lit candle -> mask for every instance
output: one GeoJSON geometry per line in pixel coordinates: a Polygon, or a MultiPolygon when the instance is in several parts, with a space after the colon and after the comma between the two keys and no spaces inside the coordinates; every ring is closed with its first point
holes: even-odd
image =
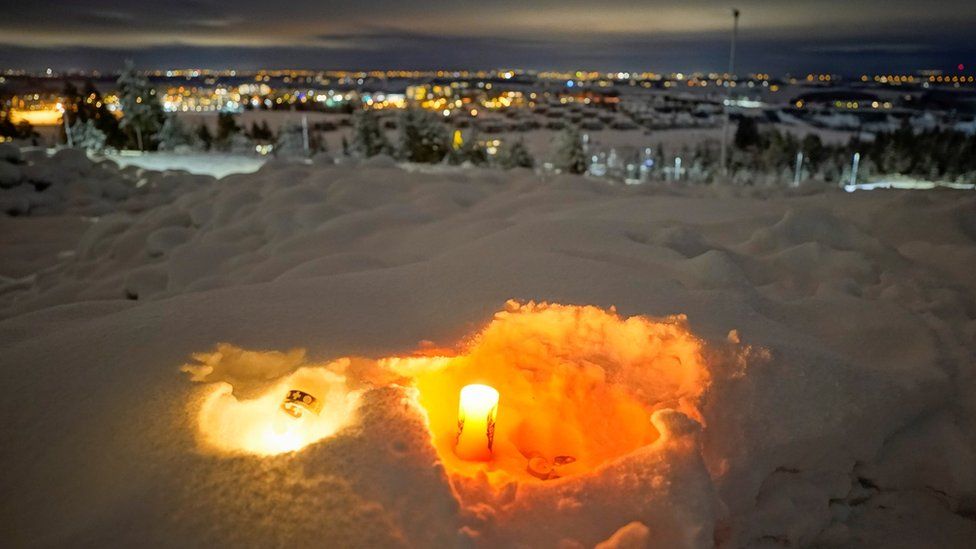
{"type": "Polygon", "coordinates": [[[487,385],[473,384],[462,388],[460,394],[457,437],[455,454],[462,459],[476,461],[486,461],[491,459],[499,394],[497,390],[487,385]]]}
{"type": "Polygon", "coordinates": [[[305,411],[318,415],[321,411],[322,407],[322,402],[310,393],[297,389],[291,389],[281,403],[281,409],[289,415],[297,419],[302,417],[305,411]]]}
{"type": "Polygon", "coordinates": [[[279,410],[272,424],[275,434],[280,435],[289,434],[295,431],[298,425],[307,421],[309,414],[319,415],[323,407],[323,402],[311,394],[299,389],[290,389],[279,406],[279,410]]]}

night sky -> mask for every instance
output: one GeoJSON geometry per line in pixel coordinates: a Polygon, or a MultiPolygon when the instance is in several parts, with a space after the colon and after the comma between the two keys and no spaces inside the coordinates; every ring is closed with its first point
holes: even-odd
{"type": "MultiPolygon", "coordinates": [[[[622,0],[471,1],[467,0],[365,0],[341,2],[306,0],[156,0],[149,2],[95,0],[0,0],[0,68],[115,69],[128,57],[144,68],[198,67],[217,68],[352,68],[488,68],[501,67],[612,70],[696,71],[723,70],[727,66],[730,2],[705,0],[627,2],[622,0]]],[[[743,0],[734,4],[742,10],[739,72],[893,72],[935,68],[955,71],[960,63],[976,69],[976,1],[972,0],[743,0]]]]}

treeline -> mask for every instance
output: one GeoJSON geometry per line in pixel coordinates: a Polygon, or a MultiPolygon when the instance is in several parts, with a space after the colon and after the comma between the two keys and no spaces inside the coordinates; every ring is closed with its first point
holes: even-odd
{"type": "Polygon", "coordinates": [[[862,153],[883,173],[902,173],[926,178],[952,181],[962,178],[972,181],[976,172],[976,134],[968,135],[959,131],[940,128],[916,132],[905,123],[897,131],[877,134],[872,142],[861,144],[862,153]]]}
{"type": "MultiPolygon", "coordinates": [[[[776,129],[760,130],[752,118],[743,118],[739,123],[733,141],[733,150],[730,156],[730,174],[734,180],[745,183],[750,178],[794,178],[798,153],[802,153],[801,178],[830,182],[838,182],[849,179],[854,155],[859,154],[858,179],[863,180],[874,176],[899,174],[929,180],[956,181],[963,180],[971,182],[976,179],[976,136],[952,129],[931,129],[919,131],[913,128],[905,121],[897,130],[877,133],[863,138],[856,136],[842,144],[825,144],[816,134],[809,134],[801,138],[776,129]]],[[[692,163],[703,165],[702,175],[707,179],[715,179],[719,168],[715,146],[698,148],[691,156],[692,163]]]]}
{"type": "Polygon", "coordinates": [[[378,116],[372,111],[367,110],[357,111],[353,116],[353,129],[351,142],[343,138],[343,154],[359,158],[367,158],[379,155],[386,155],[402,161],[421,163],[446,163],[456,165],[467,163],[480,166],[492,163],[505,168],[523,167],[531,169],[536,163],[521,139],[509,141],[498,147],[489,144],[476,130],[471,130],[463,139],[459,130],[449,131],[442,118],[430,112],[417,109],[407,109],[399,113],[395,122],[391,121],[381,126],[378,116]],[[397,130],[394,143],[389,140],[384,129],[392,126],[397,130]]]}

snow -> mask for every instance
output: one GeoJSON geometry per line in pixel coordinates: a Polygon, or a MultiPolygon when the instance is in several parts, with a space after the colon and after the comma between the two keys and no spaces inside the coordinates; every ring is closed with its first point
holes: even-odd
{"type": "Polygon", "coordinates": [[[215,177],[117,167],[69,151],[50,157],[34,154],[11,166],[50,187],[39,191],[22,177],[4,192],[27,198],[27,216],[0,218],[0,495],[2,545],[243,545],[643,547],[836,546],[967,547],[976,536],[976,376],[976,286],[973,282],[976,195],[960,190],[844,192],[840,189],[800,189],[615,186],[574,176],[539,177],[531,172],[457,168],[406,171],[383,159],[362,163],[270,161],[253,172],[215,177]],[[390,357],[429,357],[470,348],[487,326],[509,335],[521,366],[546,363],[597,379],[651,407],[653,381],[625,349],[659,340],[611,336],[619,322],[656,326],[678,321],[700,343],[706,388],[646,414],[659,438],[555,481],[465,473],[437,448],[437,393],[423,392],[422,375],[391,367],[390,357]],[[312,371],[334,407],[299,451],[260,452],[232,444],[261,401],[312,371]],[[592,306],[610,324],[570,323],[566,331],[516,330],[507,320],[526,311],[575,310],[532,305],[530,301],[592,306]],[[591,340],[602,345],[592,356],[574,349],[591,340]]]}
{"type": "Polygon", "coordinates": [[[143,153],[127,151],[121,154],[108,155],[104,157],[123,167],[132,166],[154,171],[181,170],[196,174],[209,175],[219,179],[232,174],[251,173],[257,170],[267,161],[267,157],[255,155],[223,153],[193,153],[151,152],[143,153]]]}
{"type": "Polygon", "coordinates": [[[892,178],[892,179],[867,183],[847,184],[843,186],[844,190],[848,192],[853,192],[860,190],[892,189],[915,190],[929,190],[937,188],[946,188],[960,190],[972,190],[976,189],[976,184],[968,183],[946,182],[935,182],[918,180],[910,178],[892,178]]]}

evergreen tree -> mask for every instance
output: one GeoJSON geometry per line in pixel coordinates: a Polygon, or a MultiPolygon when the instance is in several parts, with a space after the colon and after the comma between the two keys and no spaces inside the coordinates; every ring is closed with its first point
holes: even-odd
{"type": "Polygon", "coordinates": [[[217,131],[215,139],[215,143],[220,147],[225,149],[229,148],[233,137],[241,131],[240,127],[237,124],[233,114],[228,112],[219,112],[217,120],[217,131]]]}
{"type": "Polygon", "coordinates": [[[78,119],[75,123],[70,126],[73,145],[76,147],[82,148],[92,152],[100,152],[105,149],[106,141],[106,136],[96,125],[93,119],[83,120],[78,119]]]}
{"type": "Polygon", "coordinates": [[[410,109],[401,113],[399,124],[399,155],[404,160],[421,163],[436,163],[443,160],[449,149],[449,136],[442,122],[434,115],[426,111],[410,109]]]}
{"type": "Polygon", "coordinates": [[[0,119],[0,137],[13,139],[14,138],[20,138],[16,125],[11,120],[9,111],[4,113],[2,119],[0,119]]]}
{"type": "Polygon", "coordinates": [[[197,136],[201,145],[204,150],[208,150],[212,147],[213,143],[213,137],[208,127],[205,123],[201,123],[197,131],[197,136]]]}
{"type": "Polygon", "coordinates": [[[199,140],[190,132],[175,114],[168,114],[157,136],[159,150],[170,151],[175,151],[180,149],[193,147],[199,140]]]}
{"type": "Polygon", "coordinates": [[[104,99],[91,80],[86,80],[84,88],[84,108],[86,118],[94,121],[95,126],[106,135],[106,144],[113,147],[120,148],[124,145],[124,136],[119,127],[119,119],[110,111],[105,103],[104,99]]]}
{"type": "Polygon", "coordinates": [[[274,151],[275,155],[288,157],[303,156],[305,153],[304,130],[300,124],[290,123],[282,126],[279,131],[275,142],[274,151]]]}
{"type": "Polygon", "coordinates": [[[239,154],[252,153],[255,151],[255,146],[253,141],[246,135],[242,132],[232,132],[224,145],[225,150],[230,152],[239,154]]]}
{"type": "Polygon", "coordinates": [[[760,146],[760,136],[756,120],[750,117],[744,117],[739,120],[734,138],[734,144],[736,148],[745,149],[760,146]]]}
{"type": "Polygon", "coordinates": [[[790,166],[791,162],[795,159],[795,155],[799,145],[791,134],[772,131],[763,135],[760,141],[761,149],[758,153],[758,158],[760,162],[760,169],[769,173],[778,173],[782,168],[790,166]]]}
{"type": "Polygon", "coordinates": [[[62,93],[62,106],[64,111],[62,115],[62,134],[64,128],[73,126],[79,117],[79,112],[82,99],[80,93],[75,85],[70,80],[66,80],[62,93]]]}
{"type": "Polygon", "coordinates": [[[476,166],[482,166],[487,164],[489,160],[489,156],[486,149],[483,144],[479,141],[472,139],[463,150],[465,160],[476,166]]]}
{"type": "Polygon", "coordinates": [[[587,168],[586,156],[583,149],[583,145],[579,129],[574,125],[570,125],[563,132],[557,142],[556,155],[555,153],[556,166],[560,169],[569,173],[580,174],[584,173],[587,168]]]}
{"type": "Polygon", "coordinates": [[[460,148],[456,149],[452,146],[449,157],[454,157],[455,163],[461,163],[468,162],[477,166],[481,166],[488,163],[488,154],[477,130],[473,130],[466,141],[461,144],[460,148]]]}
{"type": "Polygon", "coordinates": [[[250,134],[250,136],[253,140],[266,142],[273,140],[274,136],[267,124],[265,120],[259,125],[256,121],[252,123],[250,134]]]}
{"type": "Polygon", "coordinates": [[[126,67],[121,74],[118,80],[120,104],[123,112],[121,127],[132,132],[135,137],[135,143],[139,150],[145,150],[161,127],[163,122],[163,111],[158,99],[156,91],[145,77],[137,72],[131,62],[127,62],[126,67]]]}
{"type": "Polygon", "coordinates": [[[105,142],[100,149],[106,145],[120,147],[124,145],[124,137],[120,131],[118,119],[107,109],[100,94],[92,82],[88,80],[85,85],[84,92],[79,92],[76,86],[70,81],[66,81],[62,94],[62,104],[64,111],[60,130],[61,140],[68,142],[66,128],[72,128],[72,142],[77,145],[74,138],[74,129],[77,124],[91,121],[94,128],[98,129],[105,138],[105,142]]]}
{"type": "Polygon", "coordinates": [[[81,96],[76,86],[70,80],[66,80],[62,92],[62,98],[61,103],[63,110],[59,132],[59,140],[67,144],[73,144],[73,140],[68,138],[69,129],[73,128],[76,123],[79,119],[79,111],[81,100],[81,96]]]}
{"type": "Polygon", "coordinates": [[[520,138],[505,148],[500,158],[500,163],[503,167],[508,169],[517,167],[530,168],[534,168],[534,160],[529,152],[522,139],[520,138]]]}
{"type": "Polygon", "coordinates": [[[390,146],[380,126],[377,118],[372,111],[363,109],[355,112],[353,116],[353,140],[350,148],[352,153],[361,158],[366,158],[389,151],[390,146]]]}
{"type": "Polygon", "coordinates": [[[825,159],[826,153],[824,146],[818,135],[810,133],[806,135],[800,144],[800,148],[803,153],[807,163],[810,167],[810,169],[815,171],[825,159]]]}
{"type": "Polygon", "coordinates": [[[18,138],[31,141],[32,145],[37,145],[40,135],[29,121],[25,120],[21,120],[14,128],[18,138]]]}

